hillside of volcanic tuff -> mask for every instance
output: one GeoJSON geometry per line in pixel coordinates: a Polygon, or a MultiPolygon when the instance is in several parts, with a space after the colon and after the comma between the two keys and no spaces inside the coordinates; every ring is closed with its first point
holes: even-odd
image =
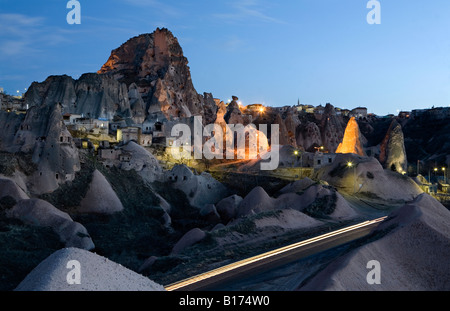
{"type": "Polygon", "coordinates": [[[97,73],[111,75],[120,82],[124,83],[129,87],[134,83],[139,94],[145,105],[145,109],[148,114],[163,112],[166,118],[177,117],[187,117],[200,114],[214,122],[218,107],[210,94],[199,95],[196,91],[192,82],[187,58],[183,55],[183,51],[177,39],[168,29],[158,29],[150,34],[142,34],[129,40],[118,48],[112,51],[111,56],[97,73]]]}

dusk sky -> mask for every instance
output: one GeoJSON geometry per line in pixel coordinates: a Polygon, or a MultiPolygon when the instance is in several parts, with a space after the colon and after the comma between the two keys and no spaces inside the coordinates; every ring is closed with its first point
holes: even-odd
{"type": "Polygon", "coordinates": [[[395,0],[381,0],[381,25],[369,25],[365,19],[370,10],[366,8],[368,0],[300,0],[278,1],[260,0],[196,1],[128,0],[81,0],[81,25],[69,25],[66,20],[67,0],[22,1],[18,0],[0,0],[0,85],[8,94],[16,94],[17,90],[23,91],[34,81],[42,82],[50,75],[66,74],[76,78],[84,73],[97,71],[109,57],[111,51],[132,37],[145,33],[151,33],[158,27],[166,27],[177,37],[189,62],[193,83],[198,93],[208,92],[225,101],[235,94],[245,105],[258,102],[271,106],[296,105],[299,98],[301,103],[316,105],[330,103],[338,107],[351,109],[363,105],[371,112],[384,115],[402,110],[450,106],[450,0],[417,1],[395,0]]]}

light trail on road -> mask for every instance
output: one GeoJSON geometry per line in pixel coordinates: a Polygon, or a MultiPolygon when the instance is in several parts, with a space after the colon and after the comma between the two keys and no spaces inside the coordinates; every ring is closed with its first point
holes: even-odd
{"type": "Polygon", "coordinates": [[[307,245],[335,237],[359,229],[379,223],[385,220],[387,216],[367,221],[347,227],[312,238],[299,242],[283,247],[233,263],[224,266],[186,279],[169,285],[164,288],[168,291],[175,291],[204,280],[219,276],[223,274],[237,269],[242,267],[254,265],[254,264],[277,256],[281,256],[286,253],[307,245]]]}

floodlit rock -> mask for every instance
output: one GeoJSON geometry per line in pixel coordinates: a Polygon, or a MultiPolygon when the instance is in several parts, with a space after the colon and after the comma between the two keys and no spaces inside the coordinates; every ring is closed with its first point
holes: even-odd
{"type": "Polygon", "coordinates": [[[386,135],[384,139],[380,145],[380,153],[379,157],[380,161],[386,169],[390,169],[394,171],[402,172],[406,172],[408,163],[407,162],[407,157],[404,142],[404,138],[401,125],[395,120],[393,120],[386,135]]]}
{"type": "Polygon", "coordinates": [[[171,254],[175,255],[180,253],[185,249],[190,246],[202,240],[206,237],[206,233],[202,230],[198,228],[194,228],[186,233],[175,245],[172,250],[171,254]]]}
{"type": "Polygon", "coordinates": [[[86,195],[81,202],[78,211],[84,213],[89,213],[110,214],[122,211],[124,207],[121,202],[117,195],[109,183],[104,176],[97,170],[95,170],[88,191],[86,195]]]}
{"type": "Polygon", "coordinates": [[[28,195],[13,181],[9,179],[4,178],[0,178],[0,199],[6,197],[6,196],[10,196],[17,201],[19,201],[23,199],[29,199],[28,195]]]}
{"type": "Polygon", "coordinates": [[[354,117],[352,117],[349,121],[346,128],[343,139],[337,148],[335,153],[351,153],[363,156],[365,156],[365,153],[362,142],[362,135],[359,130],[359,126],[354,117]]]}
{"type": "Polygon", "coordinates": [[[16,291],[164,291],[164,287],[143,276],[124,267],[106,258],[82,249],[74,248],[66,248],[57,251],[48,257],[29,273],[25,279],[17,286],[16,291]],[[79,274],[79,284],[69,284],[68,279],[76,281],[79,274]],[[72,266],[74,260],[79,266],[72,266]]]}
{"type": "Polygon", "coordinates": [[[61,211],[46,201],[38,199],[20,200],[12,209],[7,211],[7,216],[11,218],[15,218],[20,220],[27,224],[40,226],[43,227],[50,227],[59,237],[61,241],[68,247],[75,247],[90,250],[94,248],[94,245],[85,227],[78,223],[73,221],[71,217],[66,213],[61,211]]]}
{"type": "Polygon", "coordinates": [[[388,232],[384,236],[372,242],[366,244],[335,260],[308,282],[301,290],[309,290],[382,291],[450,291],[450,283],[448,277],[450,273],[450,263],[448,259],[450,255],[450,212],[436,200],[427,194],[422,194],[414,200],[391,214],[389,218],[375,229],[375,233],[388,232]],[[381,269],[380,278],[381,284],[371,284],[367,283],[367,276],[372,269],[365,268],[372,259],[378,261],[381,269]]]}

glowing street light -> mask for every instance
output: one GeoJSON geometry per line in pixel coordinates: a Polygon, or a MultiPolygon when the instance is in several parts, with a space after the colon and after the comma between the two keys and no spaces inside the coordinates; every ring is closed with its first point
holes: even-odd
{"type": "Polygon", "coordinates": [[[354,172],[354,178],[353,193],[356,194],[356,189],[355,191],[356,185],[356,165],[352,164],[354,163],[350,161],[346,163],[348,168],[352,168],[353,166],[354,170],[353,170],[354,172]]]}

